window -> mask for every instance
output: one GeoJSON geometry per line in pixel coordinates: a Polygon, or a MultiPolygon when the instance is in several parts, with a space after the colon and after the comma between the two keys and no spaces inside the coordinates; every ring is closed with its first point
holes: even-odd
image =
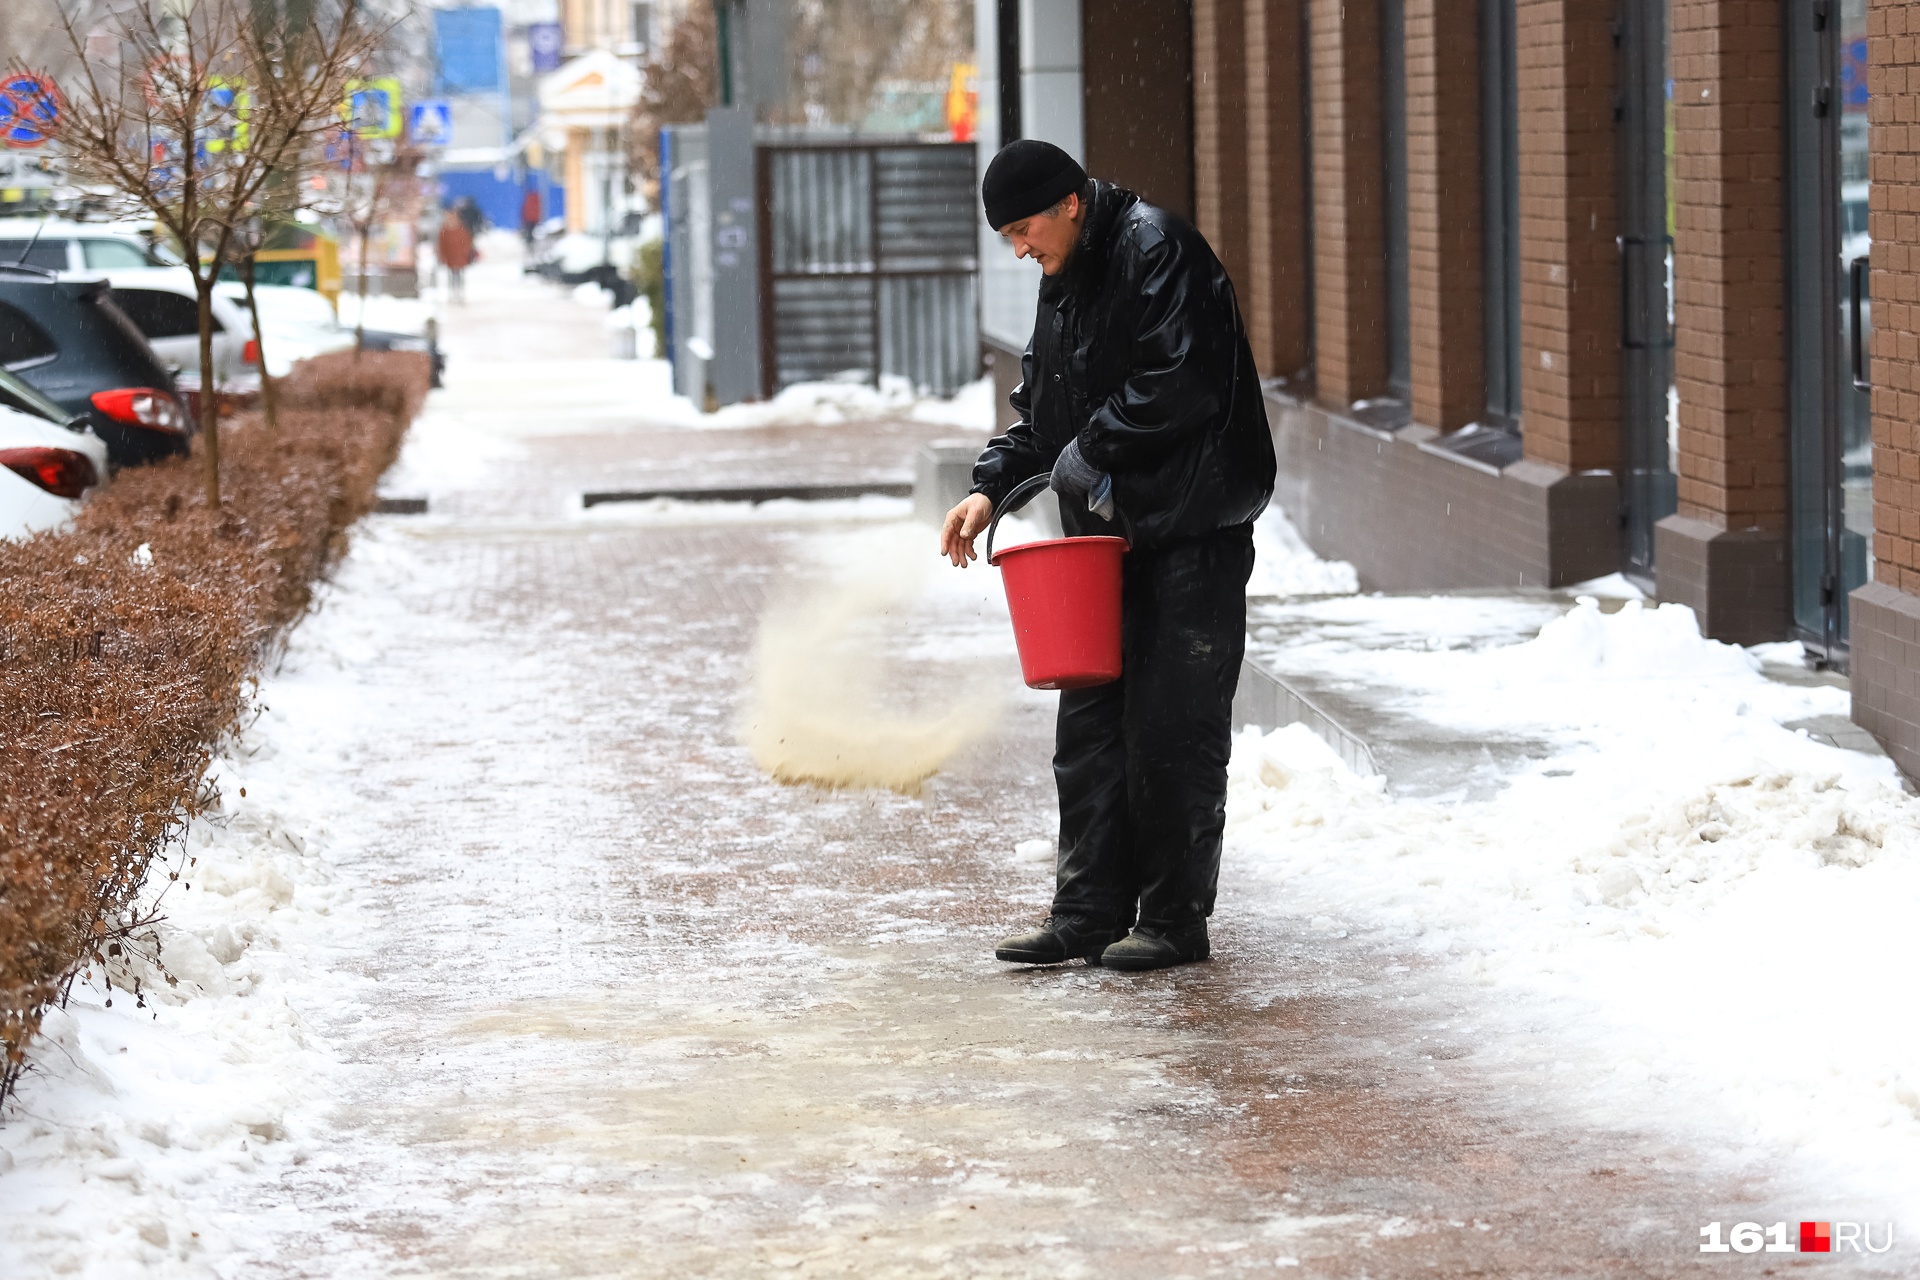
{"type": "Polygon", "coordinates": [[[1514,0],[1481,0],[1482,173],[1485,369],[1488,425],[1518,434],[1521,414],[1518,157],[1517,69],[1514,0]]]}
{"type": "Polygon", "coordinates": [[[63,272],[69,269],[69,242],[62,238],[49,239],[0,239],[0,265],[22,264],[40,269],[63,272]]]}
{"type": "Polygon", "coordinates": [[[1407,139],[1405,83],[1405,25],[1403,0],[1381,0],[1381,53],[1383,184],[1385,318],[1387,393],[1403,402],[1411,402],[1411,359],[1407,139]]]}
{"type": "Polygon", "coordinates": [[[66,426],[72,415],[15,375],[0,368],[0,404],[42,418],[59,425],[66,426]]]}
{"type": "Polygon", "coordinates": [[[0,303],[0,367],[18,368],[51,358],[57,354],[57,347],[44,330],[23,311],[7,303],[0,303]]]}
{"type": "MultiPolygon", "coordinates": [[[[114,288],[114,301],[148,339],[158,339],[198,335],[199,330],[197,300],[165,290],[114,288]]],[[[213,321],[213,332],[221,332],[223,328],[216,316],[213,321]]]]}
{"type": "Polygon", "coordinates": [[[644,55],[652,49],[653,4],[648,0],[635,0],[631,5],[631,28],[630,37],[638,52],[644,55]]]}
{"type": "Polygon", "coordinates": [[[91,269],[110,270],[146,268],[156,264],[136,245],[120,240],[88,239],[80,242],[86,267],[91,269]]]}

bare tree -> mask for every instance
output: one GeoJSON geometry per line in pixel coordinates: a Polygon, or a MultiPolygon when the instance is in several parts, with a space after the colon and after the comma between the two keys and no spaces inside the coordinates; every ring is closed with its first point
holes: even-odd
{"type": "Polygon", "coordinates": [[[869,115],[882,80],[946,82],[952,63],[972,60],[972,8],[962,0],[797,0],[794,29],[795,85],[803,100],[803,113],[810,121],[858,126],[869,115]]]}
{"type": "Polygon", "coordinates": [[[122,202],[149,215],[179,247],[198,293],[202,382],[200,433],[209,506],[220,505],[218,397],[211,386],[214,287],[232,249],[235,231],[253,217],[267,183],[337,126],[344,85],[380,34],[363,21],[359,0],[168,0],[164,6],[144,3],[108,16],[101,25],[84,30],[75,12],[59,10],[60,29],[80,68],[64,78],[65,107],[52,133],[77,175],[115,190],[122,202]]]}
{"type": "Polygon", "coordinates": [[[668,36],[644,67],[642,92],[628,131],[630,169],[652,188],[659,180],[659,130],[663,125],[702,122],[708,109],[718,103],[718,46],[713,5],[694,2],[672,28],[668,36]]]}

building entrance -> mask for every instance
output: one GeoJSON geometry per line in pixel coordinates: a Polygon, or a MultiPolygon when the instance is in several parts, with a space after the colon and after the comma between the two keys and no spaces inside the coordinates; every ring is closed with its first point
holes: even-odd
{"type": "Polygon", "coordinates": [[[1674,465],[1677,430],[1673,390],[1672,219],[1668,177],[1672,112],[1665,0],[1625,0],[1619,25],[1620,255],[1622,278],[1621,382],[1622,396],[1621,518],[1626,572],[1650,590],[1654,584],[1655,523],[1677,510],[1677,488],[1674,465]]]}
{"type": "Polygon", "coordinates": [[[1789,239],[1790,439],[1793,605],[1795,626],[1807,643],[1835,665],[1845,664],[1848,639],[1847,595],[1871,576],[1873,520],[1870,397],[1871,300],[1869,294],[1867,0],[1791,0],[1789,29],[1789,239]]]}

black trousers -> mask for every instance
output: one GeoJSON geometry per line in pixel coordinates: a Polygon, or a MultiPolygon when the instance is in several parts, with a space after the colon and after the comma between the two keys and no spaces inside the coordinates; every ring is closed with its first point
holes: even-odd
{"type": "Polygon", "coordinates": [[[1250,528],[1242,526],[1152,552],[1127,554],[1123,571],[1123,676],[1110,684],[1060,694],[1054,764],[1061,818],[1054,911],[1130,926],[1136,923],[1170,930],[1197,924],[1212,913],[1220,865],[1233,701],[1245,647],[1245,589],[1254,562],[1250,528]]]}

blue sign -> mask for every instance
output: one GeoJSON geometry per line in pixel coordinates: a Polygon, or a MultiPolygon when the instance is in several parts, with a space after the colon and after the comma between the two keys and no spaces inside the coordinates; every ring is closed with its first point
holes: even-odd
{"type": "Polygon", "coordinates": [[[450,144],[452,131],[451,105],[446,99],[417,102],[410,108],[408,134],[412,141],[421,146],[444,147],[450,144]]]}
{"type": "Polygon", "coordinates": [[[439,64],[438,84],[441,90],[454,93],[495,92],[501,89],[501,14],[498,8],[434,9],[436,40],[439,64]]]}
{"type": "Polygon", "coordinates": [[[562,25],[556,22],[531,23],[527,29],[527,34],[532,70],[536,74],[546,74],[558,70],[561,64],[564,45],[564,35],[562,25]]]}
{"type": "Polygon", "coordinates": [[[1867,42],[1864,38],[1846,43],[1841,50],[1841,97],[1843,110],[1851,112],[1865,111],[1869,104],[1867,42]]]}

